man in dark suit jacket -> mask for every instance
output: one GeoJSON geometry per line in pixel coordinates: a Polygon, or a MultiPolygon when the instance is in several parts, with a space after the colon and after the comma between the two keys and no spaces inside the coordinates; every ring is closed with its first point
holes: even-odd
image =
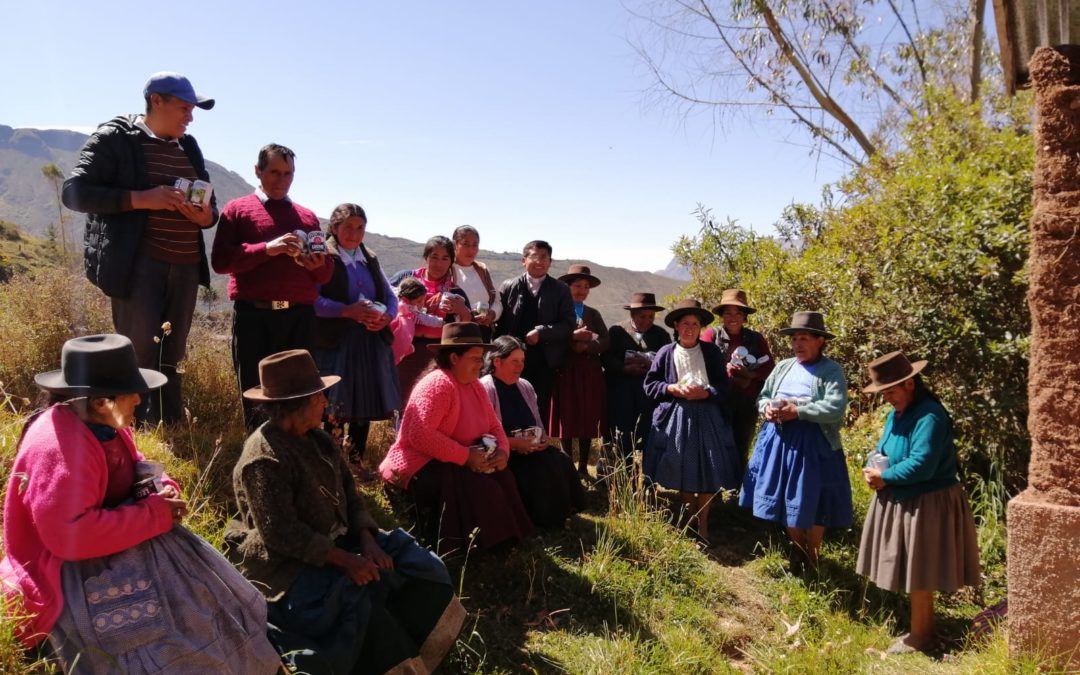
{"type": "Polygon", "coordinates": [[[503,282],[499,291],[503,312],[496,325],[495,335],[511,335],[524,341],[526,345],[526,362],[522,377],[530,382],[536,391],[540,414],[546,425],[549,421],[552,379],[555,371],[562,363],[568,339],[576,325],[576,317],[568,285],[547,275],[551,262],[552,248],[546,241],[530,241],[524,248],[522,260],[525,274],[503,282]]]}

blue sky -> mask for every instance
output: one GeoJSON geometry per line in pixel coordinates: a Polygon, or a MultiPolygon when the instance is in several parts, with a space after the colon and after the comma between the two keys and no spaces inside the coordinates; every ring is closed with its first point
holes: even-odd
{"type": "Polygon", "coordinates": [[[252,167],[259,147],[272,140],[292,147],[298,154],[292,197],[326,217],[337,203],[356,200],[368,210],[371,231],[422,241],[467,222],[480,229],[484,249],[515,250],[534,237],[551,241],[557,258],[586,258],[610,265],[653,271],[666,266],[675,239],[698,230],[692,213],[699,202],[760,231],[767,231],[790,201],[817,201],[822,185],[839,177],[842,166],[810,156],[786,123],[738,121],[718,130],[707,113],[685,117],[645,94],[651,81],[627,40],[638,30],[623,6],[612,0],[552,0],[542,3],[493,2],[274,2],[96,3],[17,0],[5,7],[0,123],[18,127],[75,128],[86,132],[114,115],[141,109],[141,89],[149,73],[171,69],[188,75],[197,89],[218,99],[213,111],[199,111],[191,128],[207,156],[255,182],[252,167]]]}

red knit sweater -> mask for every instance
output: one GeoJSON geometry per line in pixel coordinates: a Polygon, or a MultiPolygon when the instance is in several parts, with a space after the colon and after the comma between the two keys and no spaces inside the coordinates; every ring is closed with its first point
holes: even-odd
{"type": "Polygon", "coordinates": [[[320,229],[320,223],[314,212],[289,200],[266,200],[265,205],[256,193],[230,201],[222,210],[212,250],[211,263],[214,270],[221,274],[229,274],[228,295],[232,300],[265,301],[283,300],[303,304],[313,304],[318,294],[319,286],[329,281],[333,272],[333,263],[328,255],[322,268],[310,272],[299,265],[288,255],[269,256],[266,252],[266,243],[278,237],[299,229],[311,231],[320,229]]]}

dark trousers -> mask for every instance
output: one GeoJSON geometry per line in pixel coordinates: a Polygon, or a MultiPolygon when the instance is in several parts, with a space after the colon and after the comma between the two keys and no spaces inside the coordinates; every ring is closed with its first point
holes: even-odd
{"type": "MultiPolygon", "coordinates": [[[[293,305],[286,309],[277,310],[260,308],[247,301],[237,300],[234,304],[234,312],[232,332],[232,357],[241,393],[259,384],[259,361],[272,354],[291,349],[312,349],[316,323],[313,305],[293,305]]],[[[248,429],[252,430],[264,421],[250,401],[243,399],[245,423],[248,429]]]]}
{"type": "Polygon", "coordinates": [[[544,428],[550,431],[550,412],[553,382],[555,375],[555,371],[548,364],[542,345],[528,346],[525,353],[525,363],[521,377],[527,380],[533,387],[537,397],[538,409],[544,428]]]}
{"type": "Polygon", "coordinates": [[[749,454],[757,426],[758,418],[756,399],[732,393],[730,399],[731,422],[735,445],[739,455],[741,471],[744,475],[747,467],[749,454]]]}
{"type": "Polygon", "coordinates": [[[136,260],[132,273],[131,293],[127,298],[111,298],[112,315],[115,330],[132,341],[139,367],[158,370],[169,378],[164,386],[146,396],[136,415],[139,421],[153,424],[159,422],[172,423],[183,419],[183,405],[181,376],[177,369],[186,354],[186,345],[196,304],[199,281],[199,264],[180,265],[163,262],[141,254],[136,260]],[[169,323],[168,332],[162,327],[169,323]]]}

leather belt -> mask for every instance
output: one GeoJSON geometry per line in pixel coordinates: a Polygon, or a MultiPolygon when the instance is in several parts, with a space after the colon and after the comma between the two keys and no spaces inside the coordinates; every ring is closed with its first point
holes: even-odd
{"type": "Polygon", "coordinates": [[[260,300],[237,300],[235,304],[243,304],[255,309],[272,310],[283,310],[298,306],[302,303],[299,303],[283,300],[264,301],[260,300]]]}

